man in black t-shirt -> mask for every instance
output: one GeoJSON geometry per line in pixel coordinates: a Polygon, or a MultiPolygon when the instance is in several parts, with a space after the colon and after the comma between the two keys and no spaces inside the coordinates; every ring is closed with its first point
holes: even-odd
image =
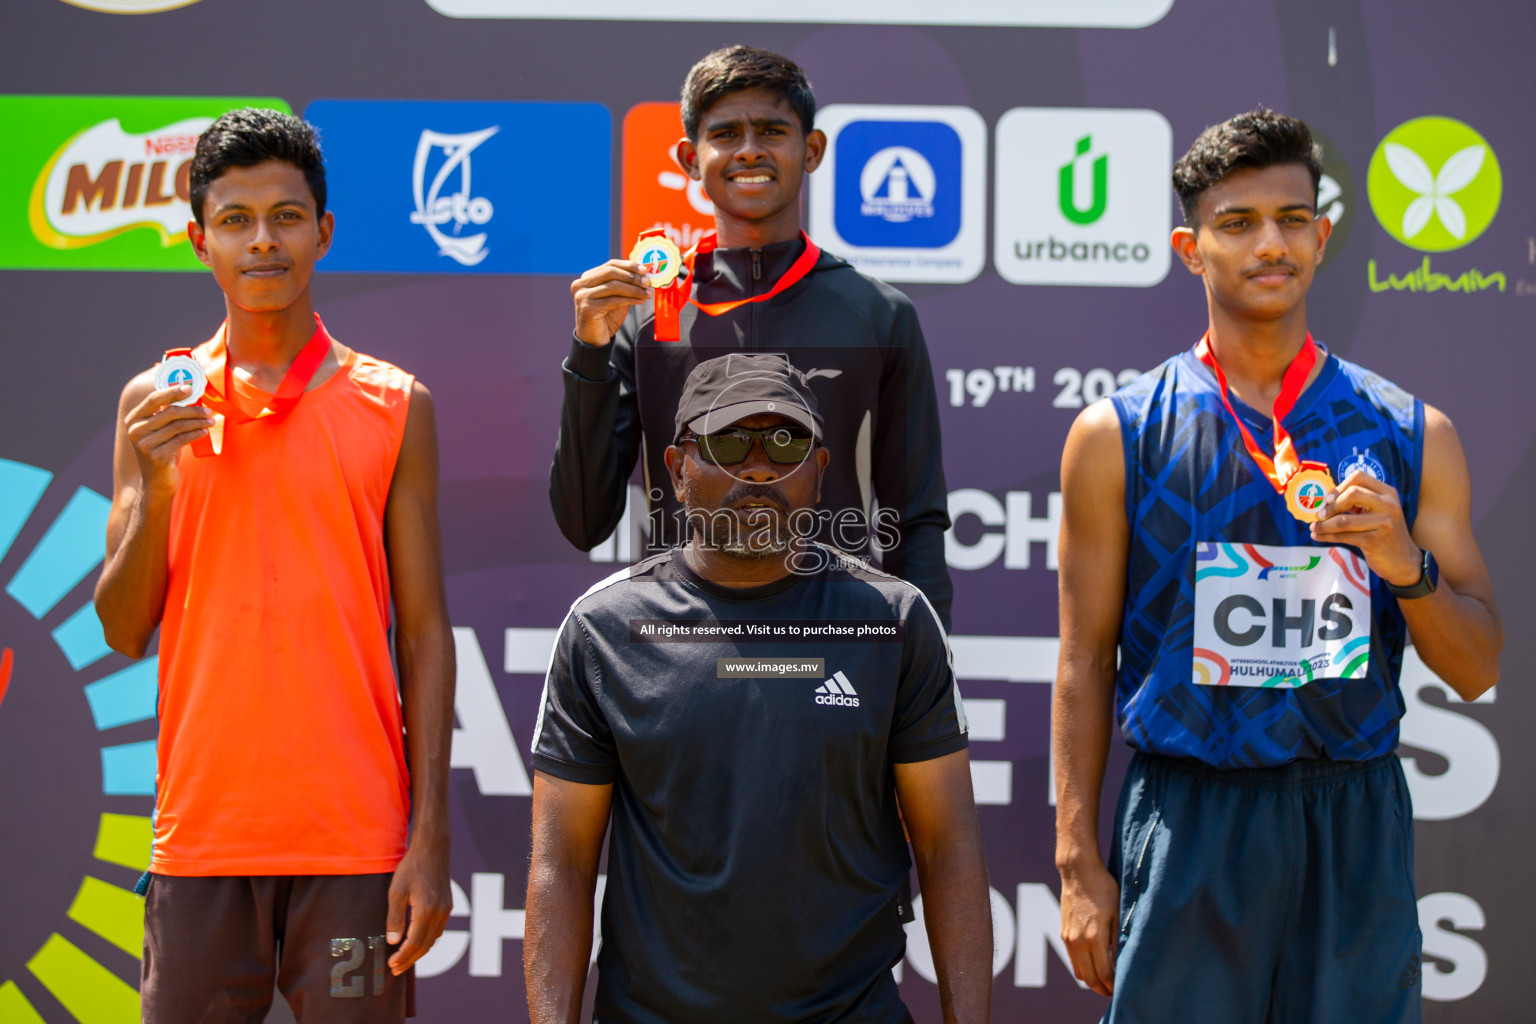
{"type": "Polygon", "coordinates": [[[687,513],[688,544],[645,560],[599,583],[575,603],[560,630],[534,737],[533,851],[526,914],[526,977],[532,1024],[577,1022],[591,947],[592,905],[604,832],[611,828],[594,1019],[607,1024],[798,1022],[902,1024],[911,1020],[890,973],[905,951],[897,894],[910,866],[902,819],[912,844],[946,1023],[987,1021],[991,986],[991,930],[988,888],[970,780],[965,719],[942,626],[920,590],[809,538],[828,450],[820,445],[822,422],[804,375],[779,355],[731,355],[700,363],[686,380],[666,461],[674,491],[687,513]]]}
{"type": "Polygon", "coordinates": [[[682,90],[683,129],[673,155],[714,204],[714,249],[701,243],[675,341],[657,340],[654,293],[642,264],[619,258],[589,269],[572,283],[574,327],[563,369],[564,400],[548,495],[561,533],[584,551],[610,537],[626,509],[627,482],[639,461],[644,487],[650,551],[688,542],[676,527],[680,502],[666,490],[664,456],[676,403],[687,374],[697,363],[730,353],[787,352],[822,396],[825,434],[838,456],[822,482],[821,505],[839,518],[823,517],[819,538],[863,558],[878,548],[882,568],[919,586],[947,624],[953,590],[945,558],[944,531],[949,528],[938,406],[929,353],[914,305],[905,294],[811,245],[801,226],[802,188],[826,152],[827,138],[814,126],[816,102],[804,71],[783,55],[750,46],[729,46],[706,55],[690,70],[682,90]]]}

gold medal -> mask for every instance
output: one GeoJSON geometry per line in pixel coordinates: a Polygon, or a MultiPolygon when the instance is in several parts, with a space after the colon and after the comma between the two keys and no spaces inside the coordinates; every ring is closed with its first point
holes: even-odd
{"type": "Polygon", "coordinates": [[[1308,523],[1317,521],[1322,511],[1325,497],[1334,490],[1336,485],[1326,466],[1313,462],[1303,462],[1300,469],[1286,481],[1285,500],[1292,515],[1299,521],[1308,523]]]}
{"type": "Polygon", "coordinates": [[[639,239],[629,254],[629,259],[642,265],[643,272],[647,275],[651,288],[665,288],[674,281],[682,268],[682,254],[676,245],[664,235],[658,234],[639,239]]]}

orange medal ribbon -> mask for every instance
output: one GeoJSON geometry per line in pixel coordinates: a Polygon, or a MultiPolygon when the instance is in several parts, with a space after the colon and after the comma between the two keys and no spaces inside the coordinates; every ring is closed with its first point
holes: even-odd
{"type": "Polygon", "coordinates": [[[1282,421],[1294,406],[1317,359],[1317,348],[1309,332],[1302,347],[1286,370],[1273,408],[1274,456],[1268,455],[1258,444],[1231,404],[1227,379],[1212,350],[1208,331],[1196,347],[1195,356],[1212,370],[1217,379],[1223,404],[1237,425],[1247,451],[1277,492],[1285,496],[1288,507],[1294,517],[1303,522],[1314,522],[1321,511],[1324,498],[1335,486],[1326,464],[1301,460],[1282,421]]]}
{"type": "MultiPolygon", "coordinates": [[[[716,316],[747,304],[766,301],[787,290],[806,276],[820,257],[820,250],[802,229],[800,236],[806,248],[792,265],[768,291],[760,295],[720,303],[702,303],[690,298],[695,261],[698,254],[710,252],[718,248],[716,232],[707,232],[684,257],[686,272],[681,274],[667,287],[655,289],[654,337],[658,342],[680,341],[680,314],[683,306],[691,304],[707,315],[716,316]]],[[[639,239],[664,234],[664,229],[656,228],[640,233],[639,239]]]]}
{"type": "MultiPolygon", "coordinates": [[[[316,331],[292,362],[277,390],[266,405],[242,396],[235,390],[225,339],[227,324],[223,324],[211,340],[207,368],[208,388],[201,403],[215,411],[215,419],[208,436],[192,443],[195,456],[203,457],[219,454],[222,449],[224,422],[228,419],[241,423],[268,417],[280,419],[288,415],[303,396],[331,347],[332,340],[316,313],[316,331]]],[[[175,349],[166,351],[166,356],[191,354],[191,349],[175,349]]]]}

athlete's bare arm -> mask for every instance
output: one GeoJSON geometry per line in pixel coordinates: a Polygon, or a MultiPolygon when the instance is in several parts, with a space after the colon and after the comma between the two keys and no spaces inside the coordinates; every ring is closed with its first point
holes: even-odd
{"type": "Polygon", "coordinates": [[[1438,588],[1428,596],[1399,601],[1413,642],[1424,662],[1465,700],[1472,700],[1498,682],[1503,630],[1487,569],[1473,533],[1470,512],[1470,480],[1463,450],[1452,422],[1439,410],[1426,405],[1424,450],[1418,511],[1411,534],[1407,527],[1397,490],[1358,471],[1325,500],[1323,516],[1311,531],[1316,540],[1357,546],[1373,573],[1397,586],[1411,586],[1421,578],[1422,550],[1431,550],[1441,570],[1438,588]]]}
{"type": "Polygon", "coordinates": [[[924,904],[924,916],[937,976],[944,1024],[983,1024],[990,1019],[992,935],[987,874],[976,812],[967,752],[963,750],[926,761],[894,765],[894,778],[900,806],[912,846],[924,904]]]}
{"type": "Polygon", "coordinates": [[[587,344],[600,347],[611,342],[632,306],[641,304],[650,298],[649,282],[641,265],[629,260],[613,259],[584,273],[571,284],[575,317],[575,337],[587,344]]]}
{"type": "Polygon", "coordinates": [[[1098,994],[1112,995],[1119,902],[1119,885],[1106,868],[1100,851],[1098,829],[1101,794],[1111,737],[1116,656],[1124,604],[1129,547],[1129,528],[1124,507],[1125,475],[1119,420],[1111,403],[1104,399],[1083,410],[1073,425],[1065,445],[1062,470],[1063,512],[1059,546],[1060,655],[1052,706],[1052,744],[1057,801],[1057,864],[1061,877],[1062,933],[1076,976],[1098,994]]]}
{"type": "Polygon", "coordinates": [[[109,516],[105,563],[95,591],[95,606],[110,647],[135,659],[143,656],[162,617],[168,576],[167,556],[171,505],[181,480],[176,461],[182,447],[207,434],[213,416],[205,407],[170,405],[191,393],[185,384],[156,391],[151,369],[130,380],[120,398],[114,447],[114,494],[109,516]]]}
{"type": "Polygon", "coordinates": [[[532,851],[526,905],[524,954],[526,987],[531,1024],[578,1024],[593,938],[594,896],[603,838],[609,823],[613,786],[582,784],[563,780],[536,769],[533,786],[532,815],[532,851]]]}
{"type": "Polygon", "coordinates": [[[385,538],[395,614],[395,643],[411,780],[411,833],[407,852],[394,873],[388,897],[387,942],[399,945],[388,961],[397,976],[429,950],[444,929],[451,909],[447,788],[454,709],[455,655],[445,596],[437,502],[439,460],[434,405],[429,390],[415,382],[385,511],[385,538]]]}

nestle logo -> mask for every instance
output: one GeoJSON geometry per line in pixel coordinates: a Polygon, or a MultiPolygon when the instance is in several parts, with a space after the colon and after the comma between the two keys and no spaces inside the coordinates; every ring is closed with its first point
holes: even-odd
{"type": "Polygon", "coordinates": [[[173,154],[191,153],[195,151],[198,136],[194,134],[177,134],[149,138],[145,140],[145,155],[150,156],[173,154]]]}

